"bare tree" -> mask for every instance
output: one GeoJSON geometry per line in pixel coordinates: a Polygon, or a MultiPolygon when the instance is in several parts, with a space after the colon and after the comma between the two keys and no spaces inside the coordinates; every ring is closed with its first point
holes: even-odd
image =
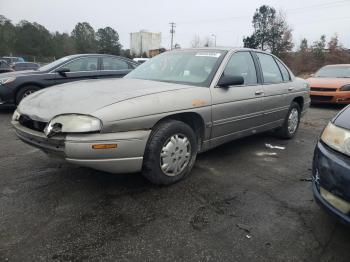
{"type": "Polygon", "coordinates": [[[194,48],[197,48],[201,46],[201,42],[200,37],[197,33],[196,36],[195,34],[191,42],[191,46],[194,48]]]}

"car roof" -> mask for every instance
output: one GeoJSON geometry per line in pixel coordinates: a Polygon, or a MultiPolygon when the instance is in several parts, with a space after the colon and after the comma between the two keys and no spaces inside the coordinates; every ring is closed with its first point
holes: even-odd
{"type": "Polygon", "coordinates": [[[251,51],[264,53],[272,55],[271,54],[271,53],[258,49],[247,48],[243,47],[239,47],[221,46],[212,46],[208,47],[199,47],[191,48],[175,49],[172,51],[181,50],[189,50],[187,51],[193,50],[206,51],[210,50],[217,51],[251,51]]]}
{"type": "Polygon", "coordinates": [[[132,60],[128,58],[121,56],[109,54],[104,54],[93,53],[89,53],[85,54],[77,54],[65,56],[70,59],[73,58],[75,58],[87,56],[108,56],[115,57],[126,60],[130,62],[132,62],[136,64],[135,61],[132,60]]]}
{"type": "Polygon", "coordinates": [[[350,67],[350,64],[333,64],[331,65],[327,65],[323,67],[350,67]]]}

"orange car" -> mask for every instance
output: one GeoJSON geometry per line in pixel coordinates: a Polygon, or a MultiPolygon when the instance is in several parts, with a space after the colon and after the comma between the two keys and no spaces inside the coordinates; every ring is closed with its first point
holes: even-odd
{"type": "Polygon", "coordinates": [[[316,72],[312,77],[306,80],[310,86],[310,94],[312,103],[325,103],[346,104],[350,104],[350,64],[338,64],[336,65],[328,65],[323,67],[316,72]]]}

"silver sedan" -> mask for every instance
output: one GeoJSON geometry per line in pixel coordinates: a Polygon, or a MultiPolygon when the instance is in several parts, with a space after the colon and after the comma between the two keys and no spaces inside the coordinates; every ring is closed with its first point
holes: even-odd
{"type": "Polygon", "coordinates": [[[283,62],[269,53],[251,49],[209,48],[201,49],[176,50],[159,55],[141,65],[122,79],[92,80],[70,83],[39,91],[25,98],[18,107],[13,116],[12,123],[19,138],[25,142],[55,156],[63,158],[71,163],[113,173],[129,173],[142,171],[143,175],[155,184],[167,185],[178,181],[188,174],[194,165],[197,154],[232,140],[273,129],[282,138],[292,138],[297,131],[300,118],[306,111],[310,102],[308,84],[303,80],[295,77],[283,62]]]}

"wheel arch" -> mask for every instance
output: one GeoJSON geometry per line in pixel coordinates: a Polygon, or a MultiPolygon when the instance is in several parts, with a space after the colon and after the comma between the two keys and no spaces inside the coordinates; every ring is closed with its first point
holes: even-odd
{"type": "Polygon", "coordinates": [[[205,136],[205,125],[204,120],[201,115],[195,112],[185,112],[181,113],[177,113],[170,115],[166,116],[158,121],[154,126],[156,126],[164,121],[173,120],[181,121],[185,123],[191,127],[197,136],[198,148],[199,152],[201,150],[203,141],[205,136]]]}
{"type": "Polygon", "coordinates": [[[34,86],[39,88],[40,89],[44,88],[44,86],[39,83],[35,82],[26,82],[21,84],[16,88],[16,89],[14,93],[14,100],[17,104],[17,98],[18,94],[21,90],[21,89],[26,87],[29,86],[34,86]]]}
{"type": "Polygon", "coordinates": [[[295,97],[292,102],[296,102],[299,106],[302,113],[303,110],[304,104],[304,98],[301,96],[297,96],[299,97],[295,97]]]}

